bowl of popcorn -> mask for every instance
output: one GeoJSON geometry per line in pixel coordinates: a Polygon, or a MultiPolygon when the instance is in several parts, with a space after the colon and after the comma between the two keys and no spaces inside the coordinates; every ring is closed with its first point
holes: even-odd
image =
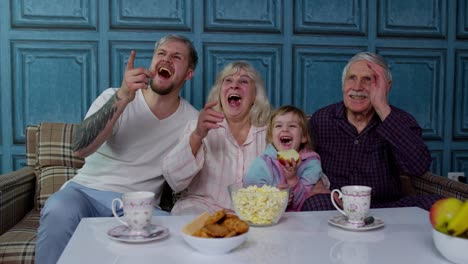
{"type": "Polygon", "coordinates": [[[269,226],[277,224],[287,207],[289,198],[289,188],[279,189],[273,186],[260,184],[256,185],[233,184],[228,186],[232,204],[237,215],[243,220],[247,221],[252,226],[269,226]]]}
{"type": "Polygon", "coordinates": [[[246,241],[249,228],[248,223],[242,220],[236,215],[227,213],[221,210],[211,214],[207,212],[200,215],[182,228],[181,233],[184,240],[188,245],[197,251],[204,254],[225,254],[234,250],[246,241]]]}

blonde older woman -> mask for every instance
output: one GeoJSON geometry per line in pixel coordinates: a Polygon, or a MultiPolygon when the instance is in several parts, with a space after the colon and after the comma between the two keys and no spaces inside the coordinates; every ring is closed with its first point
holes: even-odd
{"type": "Polygon", "coordinates": [[[229,184],[241,182],[252,161],[263,152],[266,146],[266,127],[271,109],[265,90],[263,81],[256,69],[249,62],[237,61],[229,64],[219,73],[208,97],[208,102],[201,111],[197,120],[188,123],[183,137],[177,146],[168,154],[163,163],[163,170],[164,176],[173,190],[177,192],[184,191],[172,210],[173,215],[188,214],[197,214],[206,211],[213,212],[222,208],[232,210],[229,194],[227,188],[229,184]]]}

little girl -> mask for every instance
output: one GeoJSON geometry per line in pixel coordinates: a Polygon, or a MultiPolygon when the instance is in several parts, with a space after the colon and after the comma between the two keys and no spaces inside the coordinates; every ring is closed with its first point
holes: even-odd
{"type": "Polygon", "coordinates": [[[318,154],[312,150],[312,145],[307,126],[307,118],[303,111],[293,106],[283,106],[276,110],[271,116],[267,133],[267,147],[264,153],[253,161],[247,172],[244,181],[247,184],[267,184],[273,186],[289,185],[292,197],[287,209],[289,211],[300,211],[305,200],[310,197],[312,188],[320,178],[327,189],[330,184],[328,179],[323,173],[321,167],[320,158],[318,154]],[[293,149],[299,152],[301,158],[297,162],[293,160],[281,163],[277,158],[278,151],[288,150],[293,149]]]}

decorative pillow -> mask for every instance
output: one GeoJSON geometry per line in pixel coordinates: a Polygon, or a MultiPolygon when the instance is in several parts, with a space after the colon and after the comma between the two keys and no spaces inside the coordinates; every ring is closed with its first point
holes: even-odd
{"type": "Polygon", "coordinates": [[[37,137],[37,164],[39,167],[54,166],[63,166],[75,168],[81,168],[84,163],[84,159],[77,157],[73,154],[72,146],[73,134],[76,125],[68,123],[42,123],[38,129],[36,137],[37,137]]]}
{"type": "Polygon", "coordinates": [[[75,176],[77,172],[78,168],[74,168],[59,166],[43,167],[37,172],[36,197],[36,210],[40,210],[43,208],[46,201],[52,194],[59,190],[64,183],[75,176]]]}
{"type": "Polygon", "coordinates": [[[36,157],[36,135],[38,128],[38,126],[34,125],[28,125],[26,129],[26,153],[27,165],[33,167],[35,167],[37,162],[36,157]]]}
{"type": "Polygon", "coordinates": [[[35,173],[37,178],[35,206],[37,210],[41,210],[43,207],[47,198],[60,189],[64,183],[75,176],[78,169],[82,167],[84,163],[84,159],[77,157],[73,154],[72,146],[73,134],[76,125],[69,123],[54,123],[44,122],[38,127],[36,137],[37,140],[36,147],[37,148],[35,173]]]}

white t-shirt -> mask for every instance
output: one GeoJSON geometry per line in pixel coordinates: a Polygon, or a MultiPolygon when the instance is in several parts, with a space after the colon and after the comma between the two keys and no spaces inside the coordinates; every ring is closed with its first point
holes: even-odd
{"type": "MultiPolygon", "coordinates": [[[[142,92],[138,90],[135,98],[125,109],[114,126],[112,135],[97,151],[86,158],[84,167],[79,170],[77,175],[71,180],[77,183],[93,189],[118,192],[141,191],[148,191],[155,192],[157,203],[159,201],[164,181],[162,174],[162,160],[178,142],[184,130],[185,125],[191,120],[197,119],[198,111],[187,101],[181,98],[179,108],[170,116],[160,120],[153,114],[144,99],[142,92]]],[[[93,103],[86,116],[87,117],[99,110],[116,92],[118,88],[109,88],[102,93],[93,103]]]]}

